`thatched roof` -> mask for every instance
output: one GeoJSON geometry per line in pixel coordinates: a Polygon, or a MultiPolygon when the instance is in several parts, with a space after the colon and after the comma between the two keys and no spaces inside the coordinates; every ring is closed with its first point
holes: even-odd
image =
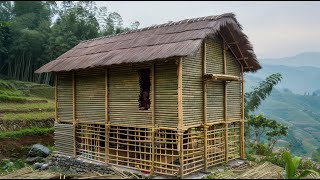
{"type": "Polygon", "coordinates": [[[236,19],[234,14],[230,13],[219,15],[202,17],[167,23],[148,27],[119,34],[83,41],[56,59],[46,64],[37,70],[36,73],[66,71],[83,69],[116,64],[142,62],[167,58],[171,57],[194,56],[199,50],[204,39],[208,37],[220,34],[229,46],[234,55],[244,66],[246,71],[255,71],[261,68],[252,47],[246,35],[242,32],[242,28],[236,19]]]}

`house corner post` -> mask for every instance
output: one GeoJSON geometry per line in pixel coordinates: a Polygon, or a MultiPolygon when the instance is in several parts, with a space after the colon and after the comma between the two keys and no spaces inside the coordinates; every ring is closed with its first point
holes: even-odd
{"type": "Polygon", "coordinates": [[[205,75],[207,71],[206,66],[206,43],[204,39],[203,46],[203,62],[202,60],[203,65],[202,70],[203,74],[202,78],[203,86],[203,124],[204,148],[204,171],[206,172],[208,168],[208,164],[207,159],[208,158],[207,151],[208,150],[207,143],[207,138],[208,132],[207,134],[208,129],[207,120],[207,84],[208,82],[204,79],[204,75],[205,75]]]}
{"type": "Polygon", "coordinates": [[[241,146],[240,144],[241,150],[240,157],[241,159],[245,159],[245,148],[244,131],[245,131],[244,126],[244,69],[242,64],[241,69],[241,77],[242,81],[241,86],[242,90],[241,88],[241,109],[242,107],[241,112],[241,129],[240,138],[241,146]]]}
{"type": "MultiPolygon", "coordinates": [[[[224,131],[225,139],[225,160],[227,163],[228,159],[228,127],[227,110],[227,81],[224,81],[224,119],[225,127],[224,131]]],[[[224,42],[223,45],[223,52],[224,68],[224,74],[227,75],[227,71],[226,52],[226,42],[224,42]]]]}
{"type": "Polygon", "coordinates": [[[177,138],[178,142],[177,144],[179,151],[180,168],[179,169],[179,177],[182,178],[183,176],[183,137],[183,131],[184,133],[183,126],[183,116],[182,93],[182,69],[183,57],[180,57],[178,60],[178,66],[177,70],[178,78],[178,128],[177,132],[178,134],[177,138]]]}

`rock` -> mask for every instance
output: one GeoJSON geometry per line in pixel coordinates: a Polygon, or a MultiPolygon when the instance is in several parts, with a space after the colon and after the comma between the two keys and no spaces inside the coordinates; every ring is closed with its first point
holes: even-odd
{"type": "Polygon", "coordinates": [[[41,170],[45,170],[49,169],[49,164],[44,164],[41,166],[41,170]]]}
{"type": "Polygon", "coordinates": [[[28,157],[37,157],[35,156],[43,157],[47,157],[51,152],[49,148],[40,144],[35,144],[35,146],[34,144],[28,154],[28,157]]]}
{"type": "Polygon", "coordinates": [[[34,164],[36,162],[42,162],[43,160],[43,158],[41,157],[29,157],[25,159],[26,163],[29,164],[34,164]]]}
{"type": "Polygon", "coordinates": [[[37,163],[39,162],[36,163],[33,165],[34,169],[40,169],[42,167],[43,163],[37,163]]]}

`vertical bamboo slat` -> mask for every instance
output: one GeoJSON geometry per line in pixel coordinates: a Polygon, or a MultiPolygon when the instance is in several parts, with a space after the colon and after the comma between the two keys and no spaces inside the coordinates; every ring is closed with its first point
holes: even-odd
{"type": "Polygon", "coordinates": [[[241,71],[242,87],[241,92],[242,90],[241,95],[242,96],[241,99],[242,104],[241,108],[242,106],[241,113],[241,132],[240,136],[241,140],[241,159],[244,159],[245,157],[245,152],[244,145],[245,147],[244,140],[244,77],[243,64],[241,67],[241,71]]]}
{"type": "MultiPolygon", "coordinates": [[[[208,131],[207,122],[207,81],[203,81],[203,115],[204,133],[204,170],[207,171],[207,165],[208,167],[207,158],[208,158],[207,151],[208,147],[207,146],[207,129],[208,131]]],[[[203,47],[203,67],[202,72],[203,70],[203,75],[206,74],[206,43],[204,40],[203,47]]]]}
{"type": "Polygon", "coordinates": [[[74,158],[76,155],[76,102],[75,95],[76,97],[75,90],[75,73],[73,70],[72,75],[72,91],[73,107],[73,141],[74,139],[73,143],[74,141],[73,147],[74,145],[73,149],[74,147],[74,158]]]}
{"type": "MultiPolygon", "coordinates": [[[[227,115],[227,83],[225,80],[224,85],[224,113],[225,129],[225,161],[228,161],[228,132],[227,115]]],[[[226,57],[226,45],[225,43],[227,42],[223,42],[223,52],[224,68],[224,74],[227,74],[226,57]]]]}
{"type": "Polygon", "coordinates": [[[177,73],[178,75],[178,146],[180,150],[179,151],[180,168],[179,170],[180,178],[184,177],[183,176],[183,135],[182,131],[183,125],[183,120],[182,99],[182,57],[180,57],[178,63],[177,73]]]}
{"type": "Polygon", "coordinates": [[[178,74],[177,72],[178,76],[178,129],[180,129],[181,131],[183,124],[183,119],[182,115],[183,117],[182,102],[182,58],[183,57],[179,58],[178,67],[178,74]]]}

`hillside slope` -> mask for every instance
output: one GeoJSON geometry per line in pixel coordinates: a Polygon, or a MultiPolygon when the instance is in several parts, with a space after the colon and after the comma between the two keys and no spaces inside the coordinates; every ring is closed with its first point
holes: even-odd
{"type": "MultiPolygon", "coordinates": [[[[313,151],[320,147],[320,132],[317,130],[320,129],[320,96],[304,95],[295,94],[288,90],[278,90],[276,87],[272,92],[268,98],[263,102],[255,114],[263,114],[267,117],[278,121],[288,126],[290,131],[288,137],[284,139],[287,143],[286,144],[292,143],[293,147],[291,149],[293,153],[300,155],[307,156],[311,156],[313,151]]],[[[250,75],[246,75],[246,84],[245,88],[246,92],[250,91],[252,90],[252,86],[256,86],[261,79],[250,75]]],[[[282,79],[280,84],[284,83],[282,79]]]]}

